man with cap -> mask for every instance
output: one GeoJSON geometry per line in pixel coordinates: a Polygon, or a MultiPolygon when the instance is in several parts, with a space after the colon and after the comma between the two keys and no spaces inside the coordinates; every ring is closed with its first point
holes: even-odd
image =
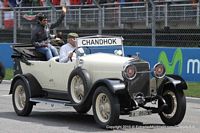
{"type": "Polygon", "coordinates": [[[56,48],[50,44],[50,42],[49,38],[51,38],[50,33],[50,29],[52,29],[58,26],[62,21],[65,15],[67,10],[66,7],[63,7],[62,9],[62,13],[60,17],[56,22],[52,24],[48,24],[47,19],[47,17],[43,14],[39,14],[41,15],[37,16],[38,20],[38,23],[32,32],[32,38],[31,36],[32,43],[35,47],[37,51],[45,55],[47,60],[55,56],[58,56],[58,53],[56,48]]]}
{"type": "Polygon", "coordinates": [[[60,48],[60,51],[59,62],[64,63],[68,62],[72,57],[73,56],[73,52],[77,46],[76,39],[78,36],[78,34],[76,33],[69,33],[67,36],[67,43],[60,48]]]}

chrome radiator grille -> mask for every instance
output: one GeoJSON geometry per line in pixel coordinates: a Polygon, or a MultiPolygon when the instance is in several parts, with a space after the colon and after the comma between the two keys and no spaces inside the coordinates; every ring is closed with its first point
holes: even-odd
{"type": "Polygon", "coordinates": [[[145,96],[149,96],[150,94],[150,75],[149,64],[147,63],[134,63],[134,65],[135,65],[137,69],[137,73],[136,77],[132,80],[131,81],[127,81],[128,89],[130,96],[133,97],[139,93],[141,93],[145,96]]]}

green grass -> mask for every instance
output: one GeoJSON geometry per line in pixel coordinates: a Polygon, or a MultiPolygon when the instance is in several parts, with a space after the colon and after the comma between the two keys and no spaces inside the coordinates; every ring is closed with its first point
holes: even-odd
{"type": "MultiPolygon", "coordinates": [[[[200,99],[200,83],[190,82],[187,83],[188,87],[188,90],[185,91],[185,95],[187,96],[194,97],[199,97],[200,99]]],[[[4,79],[9,80],[13,78],[13,69],[6,69],[6,75],[4,79]]]]}
{"type": "Polygon", "coordinates": [[[3,79],[8,80],[9,80],[13,78],[13,69],[11,68],[7,69],[6,70],[5,78],[3,79]]]}
{"type": "Polygon", "coordinates": [[[188,85],[188,89],[185,91],[185,95],[187,96],[194,97],[199,97],[200,99],[200,83],[190,82],[188,82],[187,85],[188,85]]]}

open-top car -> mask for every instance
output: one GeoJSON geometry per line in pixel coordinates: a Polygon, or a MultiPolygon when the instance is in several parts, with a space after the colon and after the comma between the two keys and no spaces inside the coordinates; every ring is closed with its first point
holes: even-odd
{"type": "Polygon", "coordinates": [[[186,101],[183,90],[187,89],[187,86],[184,80],[178,75],[166,75],[164,65],[157,63],[151,69],[149,62],[141,59],[138,54],[130,57],[125,57],[122,43],[123,41],[122,37],[106,36],[90,36],[77,38],[78,48],[73,51],[75,56],[72,60],[66,63],[60,63],[58,57],[55,57],[47,61],[45,61],[44,57],[35,51],[34,47],[22,45],[13,45],[14,54],[11,56],[14,60],[15,76],[12,81],[10,92],[12,94],[13,107],[18,116],[27,116],[31,113],[33,105],[40,103],[62,104],[65,106],[73,106],[78,113],[86,113],[92,108],[95,121],[102,127],[117,125],[120,115],[128,115],[131,117],[136,116],[149,115],[153,113],[158,113],[163,121],[166,125],[177,125],[183,120],[186,109],[186,101]],[[100,50],[95,52],[90,52],[97,47],[103,47],[113,47],[118,46],[118,48],[109,53],[105,53],[100,50]],[[77,51],[81,48],[84,49],[85,53],[80,53],[77,51]],[[146,104],[148,103],[156,104],[151,106],[146,104]]]}

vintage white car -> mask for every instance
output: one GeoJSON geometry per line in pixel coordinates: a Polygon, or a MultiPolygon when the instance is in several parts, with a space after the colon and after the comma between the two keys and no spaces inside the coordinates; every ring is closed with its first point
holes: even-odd
{"type": "Polygon", "coordinates": [[[27,116],[31,113],[33,105],[40,103],[62,104],[65,106],[73,106],[78,113],[87,113],[92,106],[93,113],[95,120],[100,126],[104,128],[118,124],[119,116],[122,115],[128,115],[131,117],[136,116],[149,115],[153,113],[158,113],[163,121],[166,125],[177,125],[183,120],[186,109],[186,101],[183,90],[187,89],[187,86],[184,80],[178,75],[165,75],[165,68],[162,64],[158,63],[153,67],[151,68],[149,63],[143,60],[137,55],[130,57],[125,57],[122,43],[123,39],[121,37],[107,36],[90,36],[77,38],[78,48],[74,52],[75,57],[67,63],[59,63],[57,56],[47,61],[46,62],[38,52],[37,54],[32,46],[16,45],[13,46],[14,53],[12,57],[14,60],[15,76],[12,81],[10,92],[12,94],[13,107],[18,116],[27,116]],[[113,51],[113,53],[91,52],[91,50],[98,46],[113,47],[117,46],[121,48],[113,51]],[[77,52],[79,48],[86,49],[83,51],[89,51],[82,54],[77,52]],[[146,105],[150,102],[152,106],[146,105]]]}

